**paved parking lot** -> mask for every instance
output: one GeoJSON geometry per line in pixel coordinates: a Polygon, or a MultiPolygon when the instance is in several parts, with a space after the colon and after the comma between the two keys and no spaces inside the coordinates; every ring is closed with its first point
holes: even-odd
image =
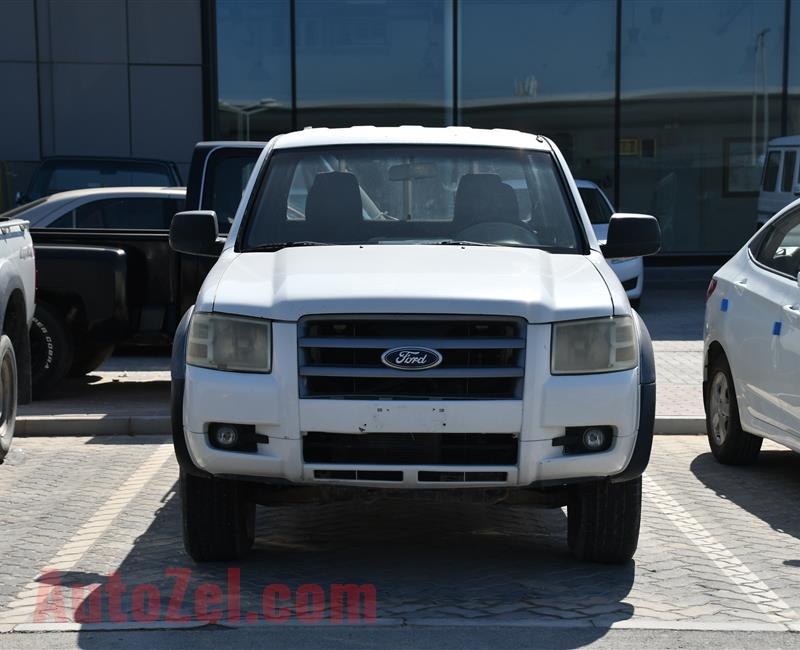
{"type": "MultiPolygon", "coordinates": [[[[546,625],[585,629],[589,639],[602,637],[610,627],[775,631],[800,630],[800,513],[795,506],[800,492],[800,456],[768,444],[755,468],[719,467],[709,455],[703,436],[663,436],[656,439],[653,460],[645,478],[645,502],[640,546],[634,561],[624,566],[579,564],[568,555],[565,543],[566,517],[561,509],[387,501],[258,508],[256,549],[235,569],[241,583],[240,620],[235,621],[235,603],[219,602],[223,625],[248,626],[247,613],[262,613],[262,590],[267,584],[286,586],[290,624],[304,614],[293,606],[294,596],[303,585],[319,585],[324,604],[323,624],[332,615],[328,587],[342,583],[375,586],[377,625],[546,625]]],[[[3,531],[3,579],[0,583],[0,630],[40,629],[47,620],[64,630],[74,620],[71,599],[91,601],[90,590],[109,585],[115,571],[124,588],[115,620],[109,599],[101,599],[100,627],[144,626],[178,615],[195,616],[197,586],[208,582],[226,591],[231,577],[225,565],[195,566],[182,550],[176,482],[177,469],[165,437],[20,438],[0,474],[0,527],[3,531]],[[186,596],[172,606],[169,601],[181,576],[186,576],[186,596]]]]}
{"type": "MultiPolygon", "coordinates": [[[[298,629],[309,620],[323,624],[322,632],[276,633],[269,637],[280,648],[304,639],[312,645],[325,641],[342,647],[352,643],[451,647],[490,644],[488,631],[509,645],[537,638],[547,645],[572,646],[595,642],[604,647],[665,647],[700,644],[747,647],[756,642],[787,648],[800,630],[800,456],[767,443],[755,468],[724,468],[711,459],[704,436],[657,436],[644,487],[645,498],[640,546],[633,562],[619,567],[576,563],[566,551],[566,512],[516,506],[439,503],[399,500],[258,508],[256,547],[239,565],[194,565],[182,550],[176,468],[168,438],[154,435],[100,436],[18,438],[0,474],[0,526],[4,540],[0,587],[0,632],[75,629],[74,636],[61,635],[59,643],[89,646],[108,643],[98,630],[161,627],[298,629]],[[375,624],[331,636],[327,624],[351,613],[336,606],[335,585],[354,584],[375,592],[375,624]],[[282,628],[264,619],[279,613],[288,619],[282,628]],[[303,608],[302,602],[317,602],[318,609],[303,608]]],[[[659,381],[659,416],[701,419],[702,290],[663,287],[647,296],[642,312],[655,341],[659,381]]],[[[99,375],[67,388],[57,399],[28,408],[79,416],[88,390],[104,427],[112,425],[108,415],[125,410],[158,419],[166,416],[166,357],[113,358],[99,375]]],[[[185,630],[167,638],[182,647],[216,647],[220,642],[185,630]]],[[[39,637],[0,635],[0,648],[11,639],[35,648],[39,637]]],[[[132,646],[149,642],[131,632],[114,637],[132,646]]],[[[235,643],[259,645],[261,638],[242,631],[235,643]]],[[[354,614],[369,615],[368,606],[354,614]]]]}

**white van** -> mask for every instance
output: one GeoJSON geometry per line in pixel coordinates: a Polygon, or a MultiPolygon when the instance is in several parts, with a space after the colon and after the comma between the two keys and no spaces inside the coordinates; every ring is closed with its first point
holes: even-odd
{"type": "Polygon", "coordinates": [[[759,228],[776,213],[800,196],[800,178],[798,178],[800,151],[800,135],[796,135],[774,139],[769,142],[767,155],[762,176],[762,182],[758,202],[757,228],[759,228]]]}

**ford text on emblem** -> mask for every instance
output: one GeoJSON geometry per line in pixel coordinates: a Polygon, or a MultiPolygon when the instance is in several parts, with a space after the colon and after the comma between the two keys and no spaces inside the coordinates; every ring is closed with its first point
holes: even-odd
{"type": "Polygon", "coordinates": [[[420,347],[399,347],[388,350],[382,354],[381,359],[383,364],[392,368],[403,370],[423,370],[433,368],[441,364],[443,357],[439,352],[433,349],[420,347]]]}

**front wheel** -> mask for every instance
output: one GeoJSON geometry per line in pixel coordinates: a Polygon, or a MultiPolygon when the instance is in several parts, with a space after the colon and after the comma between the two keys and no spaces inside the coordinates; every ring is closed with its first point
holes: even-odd
{"type": "Polygon", "coordinates": [[[18,401],[18,387],[16,358],[13,346],[8,336],[2,335],[0,339],[0,463],[4,459],[10,448],[14,433],[18,401]]]}
{"type": "Polygon", "coordinates": [[[607,563],[623,563],[631,559],[637,550],[641,515],[642,479],[638,478],[619,483],[600,481],[575,485],[571,488],[568,505],[568,545],[573,554],[580,560],[607,563]]]}
{"type": "Polygon", "coordinates": [[[241,483],[230,480],[199,477],[181,471],[180,484],[184,545],[187,553],[196,562],[235,560],[243,557],[253,544],[255,528],[255,504],[247,498],[241,483]]]}
{"type": "Polygon", "coordinates": [[[711,361],[709,368],[709,386],[705,404],[706,410],[707,435],[712,453],[721,464],[746,465],[756,461],[763,441],[761,437],[747,433],[742,429],[732,374],[727,359],[722,355],[711,361]]]}

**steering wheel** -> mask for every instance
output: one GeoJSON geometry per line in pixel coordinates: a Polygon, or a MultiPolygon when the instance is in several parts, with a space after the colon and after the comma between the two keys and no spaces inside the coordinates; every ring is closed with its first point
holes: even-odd
{"type": "Polygon", "coordinates": [[[503,245],[536,246],[540,243],[537,236],[532,232],[523,226],[506,222],[487,222],[471,225],[458,232],[457,239],[503,245]]]}

